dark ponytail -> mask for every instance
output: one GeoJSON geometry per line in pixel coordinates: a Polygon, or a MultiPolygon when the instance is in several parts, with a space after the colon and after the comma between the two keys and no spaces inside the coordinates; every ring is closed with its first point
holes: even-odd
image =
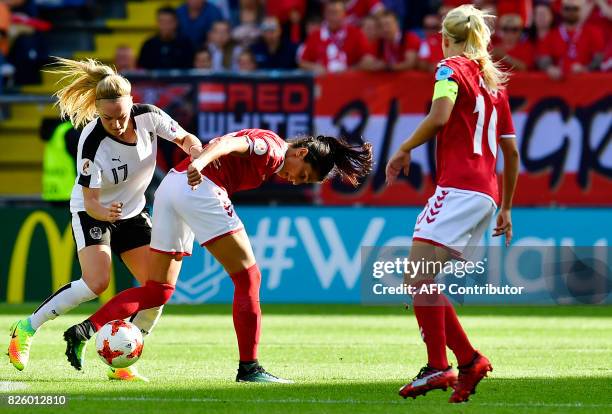
{"type": "Polygon", "coordinates": [[[342,180],[356,187],[359,183],[359,179],[366,177],[372,171],[372,146],[369,142],[361,145],[353,145],[348,143],[342,139],[320,135],[315,137],[311,136],[297,138],[289,143],[294,148],[308,148],[308,153],[303,160],[309,163],[317,173],[320,181],[324,180],[331,174],[338,174],[342,180]]]}

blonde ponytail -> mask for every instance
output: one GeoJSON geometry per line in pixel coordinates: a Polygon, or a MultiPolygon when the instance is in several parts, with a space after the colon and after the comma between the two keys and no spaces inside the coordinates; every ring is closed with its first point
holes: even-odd
{"type": "Polygon", "coordinates": [[[495,16],[487,14],[471,5],[462,5],[450,11],[445,18],[442,25],[442,34],[456,43],[465,43],[463,54],[468,58],[475,61],[479,64],[484,81],[488,88],[492,90],[496,90],[501,89],[508,79],[508,75],[500,69],[497,63],[493,61],[488,51],[488,47],[491,40],[491,30],[484,19],[493,19],[495,16]]]}
{"type": "Polygon", "coordinates": [[[119,74],[112,68],[93,59],[78,61],[62,58],[56,58],[56,65],[47,72],[58,74],[62,76],[58,83],[69,80],[68,84],[55,93],[58,100],[58,104],[62,118],[69,118],[75,127],[82,127],[97,116],[96,101],[100,99],[116,99],[131,94],[131,86],[129,81],[119,74]]]}

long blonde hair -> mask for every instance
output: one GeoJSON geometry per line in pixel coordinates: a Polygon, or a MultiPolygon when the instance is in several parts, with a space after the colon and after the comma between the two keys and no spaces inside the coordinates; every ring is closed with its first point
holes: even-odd
{"type": "Polygon", "coordinates": [[[494,90],[501,89],[508,79],[508,75],[500,69],[497,63],[493,61],[488,51],[488,47],[491,40],[491,31],[485,20],[495,18],[495,16],[486,13],[478,9],[471,5],[463,5],[449,11],[442,24],[442,34],[456,43],[465,43],[463,54],[468,58],[474,60],[479,64],[484,81],[489,89],[494,90]]]}
{"type": "Polygon", "coordinates": [[[62,58],[55,58],[56,62],[52,68],[47,70],[47,72],[58,74],[62,76],[58,83],[70,82],[55,93],[58,100],[58,104],[62,118],[69,118],[75,127],[82,127],[97,116],[96,101],[100,99],[117,99],[131,94],[131,84],[127,79],[117,73],[116,70],[93,59],[78,61],[62,58]]]}

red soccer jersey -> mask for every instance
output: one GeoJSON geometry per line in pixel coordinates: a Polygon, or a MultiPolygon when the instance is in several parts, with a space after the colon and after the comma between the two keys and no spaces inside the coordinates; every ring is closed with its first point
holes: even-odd
{"type": "Polygon", "coordinates": [[[449,120],[437,137],[436,156],[437,184],[442,187],[450,187],[482,193],[491,197],[497,204],[499,197],[496,170],[496,158],[499,139],[514,137],[515,133],[506,90],[490,91],[486,88],[477,63],[462,56],[455,56],[441,61],[438,65],[436,80],[450,79],[458,84],[458,95],[449,120]]]}
{"type": "MultiPolygon", "coordinates": [[[[520,39],[511,49],[506,49],[499,38],[495,37],[493,40],[493,44],[495,47],[499,47],[503,49],[506,55],[521,61],[527,66],[526,70],[530,70],[533,69],[534,63],[535,49],[532,43],[526,39],[520,39]]],[[[509,71],[516,70],[507,61],[503,60],[501,62],[501,66],[504,71],[509,71]]]]}
{"type": "Polygon", "coordinates": [[[412,32],[406,32],[403,37],[401,35],[396,39],[393,42],[385,39],[380,39],[377,48],[377,57],[388,64],[395,64],[405,61],[405,56],[407,51],[411,51],[418,52],[420,46],[421,40],[418,35],[412,32]]]}
{"type": "Polygon", "coordinates": [[[424,61],[433,65],[443,59],[442,40],[442,33],[435,33],[435,34],[427,36],[426,39],[421,42],[421,46],[419,50],[419,58],[424,61]]]}
{"type": "Polygon", "coordinates": [[[594,54],[599,53],[603,53],[604,45],[604,41],[599,28],[586,24],[575,30],[569,30],[563,25],[550,31],[545,38],[541,40],[538,52],[544,56],[550,56],[556,65],[560,65],[565,72],[569,71],[573,63],[579,63],[586,66],[592,62],[594,54]]]}
{"type": "MultiPolygon", "coordinates": [[[[282,167],[287,149],[287,143],[272,131],[260,129],[243,129],[232,134],[237,139],[246,139],[250,148],[250,155],[246,157],[228,155],[220,157],[216,163],[209,164],[202,170],[202,174],[219,186],[224,188],[229,195],[239,191],[251,189],[258,187],[282,167]]],[[[187,158],[173,168],[180,173],[186,171],[191,159],[187,158]]]]}
{"type": "Polygon", "coordinates": [[[303,51],[300,59],[310,62],[318,63],[324,66],[328,71],[333,72],[343,71],[358,63],[365,54],[372,54],[371,46],[360,28],[348,25],[335,32],[331,32],[324,23],[321,28],[310,34],[305,43],[303,51]]]}

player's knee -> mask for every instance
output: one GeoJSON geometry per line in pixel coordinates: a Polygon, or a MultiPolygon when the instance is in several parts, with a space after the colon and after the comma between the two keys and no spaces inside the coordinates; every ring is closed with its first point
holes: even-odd
{"type": "Polygon", "coordinates": [[[90,290],[99,296],[108,288],[110,280],[110,275],[99,275],[93,278],[89,278],[85,281],[90,290]]]}
{"type": "Polygon", "coordinates": [[[157,306],[163,305],[168,302],[175,290],[175,286],[172,284],[156,282],[157,281],[147,281],[145,285],[148,291],[148,295],[150,300],[153,305],[152,307],[157,306]]]}

